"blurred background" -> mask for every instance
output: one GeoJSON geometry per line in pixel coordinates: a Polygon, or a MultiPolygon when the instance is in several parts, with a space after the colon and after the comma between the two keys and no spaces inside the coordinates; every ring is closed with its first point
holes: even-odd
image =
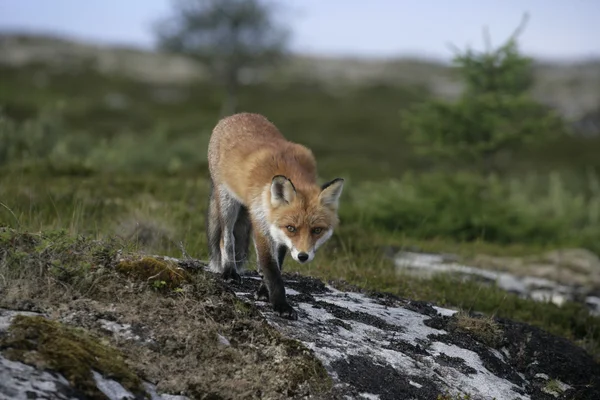
{"type": "Polygon", "coordinates": [[[1,0],[0,11],[0,225],[29,230],[67,230],[74,234],[121,237],[150,252],[206,258],[205,215],[208,194],[206,153],[209,134],[220,117],[239,111],[262,112],[290,139],[308,145],[316,154],[322,181],[341,176],[347,180],[340,211],[342,226],[314,263],[305,267],[286,262],[288,268],[449,305],[464,306],[532,322],[580,341],[597,354],[600,348],[600,318],[588,316],[585,306],[554,310],[492,288],[482,293],[472,283],[441,278],[425,283],[400,276],[387,255],[401,249],[452,253],[483,268],[508,268],[510,256],[512,270],[585,287],[589,296],[600,295],[600,57],[599,1],[524,1],[349,1],[169,0],[87,1],[1,0]],[[528,268],[549,251],[576,248],[586,267],[567,268],[565,262],[544,264],[546,269],[528,268]]]}

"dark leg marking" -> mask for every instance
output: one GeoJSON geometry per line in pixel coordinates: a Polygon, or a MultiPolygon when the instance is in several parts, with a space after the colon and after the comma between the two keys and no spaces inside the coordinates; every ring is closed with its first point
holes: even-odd
{"type": "Polygon", "coordinates": [[[281,272],[283,268],[283,266],[284,260],[287,253],[287,248],[284,246],[279,246],[277,249],[277,257],[278,265],[281,272]]]}
{"type": "MultiPolygon", "coordinates": [[[[256,293],[256,299],[262,301],[269,301],[269,293],[267,288],[263,279],[256,293]]],[[[288,249],[284,246],[279,246],[277,249],[277,263],[281,272],[283,264],[288,249]]]]}
{"type": "Polygon", "coordinates": [[[245,267],[248,260],[249,248],[251,237],[251,231],[252,225],[247,207],[241,205],[236,222],[233,229],[233,233],[235,246],[235,259],[238,272],[241,272],[245,267]]]}
{"type": "Polygon", "coordinates": [[[274,311],[284,318],[295,320],[298,318],[296,310],[287,302],[286,298],[284,285],[279,265],[274,253],[274,249],[269,239],[261,233],[254,231],[254,235],[257,246],[259,267],[263,275],[263,283],[267,290],[270,302],[272,304],[274,311]]]}

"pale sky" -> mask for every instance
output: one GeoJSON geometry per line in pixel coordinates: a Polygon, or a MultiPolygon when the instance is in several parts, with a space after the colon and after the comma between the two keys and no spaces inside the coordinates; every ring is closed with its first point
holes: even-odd
{"type": "MultiPolygon", "coordinates": [[[[452,55],[447,44],[452,42],[462,48],[469,44],[478,49],[483,49],[482,28],[487,26],[491,34],[493,44],[499,44],[516,28],[524,12],[529,12],[530,20],[520,42],[522,50],[535,57],[556,59],[600,57],[600,0],[346,0],[284,0],[287,6],[286,21],[293,34],[292,49],[297,52],[327,55],[347,55],[389,57],[413,55],[448,59],[452,55]]],[[[0,0],[0,30],[44,31],[68,35],[95,42],[123,44],[151,48],[155,40],[150,29],[152,22],[169,12],[170,0],[0,0]]]]}

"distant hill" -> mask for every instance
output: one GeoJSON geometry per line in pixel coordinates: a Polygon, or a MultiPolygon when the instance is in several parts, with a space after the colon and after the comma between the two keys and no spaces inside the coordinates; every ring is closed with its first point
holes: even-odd
{"type": "MultiPolygon", "coordinates": [[[[18,66],[33,63],[45,63],[54,68],[75,68],[79,66],[90,66],[108,74],[117,73],[137,79],[159,83],[179,83],[204,77],[204,71],[195,61],[181,56],[132,48],[102,45],[58,37],[13,33],[0,34],[0,64],[18,66]]],[[[433,93],[446,98],[453,98],[461,92],[461,84],[455,78],[451,67],[439,62],[406,58],[388,59],[373,59],[322,57],[307,55],[293,55],[287,63],[276,72],[249,73],[247,79],[268,79],[277,82],[288,80],[311,80],[335,86],[353,84],[376,83],[398,85],[406,83],[427,86],[433,93]]],[[[582,124],[597,120],[600,107],[600,59],[557,63],[545,62],[535,62],[537,82],[533,91],[534,96],[543,102],[558,109],[563,115],[582,124]]]]}

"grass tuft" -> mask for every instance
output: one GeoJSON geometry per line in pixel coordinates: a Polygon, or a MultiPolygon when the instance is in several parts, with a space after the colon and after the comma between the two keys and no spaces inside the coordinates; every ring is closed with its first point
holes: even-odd
{"type": "Polygon", "coordinates": [[[454,329],[467,334],[490,347],[497,348],[502,343],[503,337],[503,332],[499,325],[494,320],[491,316],[476,317],[464,312],[458,312],[452,316],[449,326],[450,329],[454,329]]]}

